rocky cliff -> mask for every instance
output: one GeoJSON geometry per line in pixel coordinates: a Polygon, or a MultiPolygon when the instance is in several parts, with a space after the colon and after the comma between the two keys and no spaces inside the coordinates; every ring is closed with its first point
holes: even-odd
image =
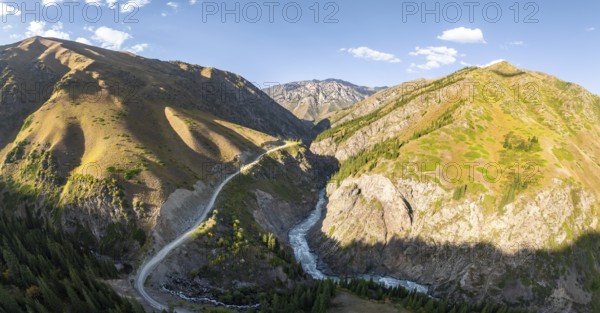
{"type": "MultiPolygon", "coordinates": [[[[214,212],[198,229],[195,237],[174,251],[157,269],[150,279],[151,286],[156,289],[165,289],[192,298],[208,297],[212,299],[219,299],[229,304],[257,304],[259,293],[285,289],[308,281],[301,268],[294,260],[292,252],[287,243],[289,230],[308,215],[317,201],[318,189],[324,186],[326,173],[331,170],[321,165],[329,163],[313,155],[303,146],[289,148],[268,157],[250,172],[232,180],[223,190],[217,201],[214,212]]],[[[185,210],[185,203],[176,210],[185,210]]]]}
{"type": "Polygon", "coordinates": [[[335,157],[341,161],[340,169],[327,189],[329,198],[326,215],[311,235],[311,244],[332,270],[341,273],[385,273],[431,285],[435,295],[476,302],[486,299],[542,312],[594,312],[600,308],[600,254],[597,248],[600,212],[599,156],[600,98],[577,86],[544,74],[519,69],[505,62],[486,68],[468,68],[438,80],[408,83],[382,92],[386,97],[366,99],[319,137],[311,148],[314,152],[335,157]]]}
{"type": "Polygon", "coordinates": [[[342,80],[330,79],[321,81],[316,80],[293,82],[262,89],[276,101],[299,118],[311,122],[318,122],[329,117],[339,111],[350,107],[360,101],[380,90],[384,89],[384,87],[370,87],[358,86],[342,80]]]}

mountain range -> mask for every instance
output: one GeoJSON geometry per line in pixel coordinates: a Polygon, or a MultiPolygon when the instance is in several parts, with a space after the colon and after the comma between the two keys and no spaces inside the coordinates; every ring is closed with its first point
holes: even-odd
{"type": "Polygon", "coordinates": [[[270,96],[281,105],[290,111],[300,119],[314,123],[321,121],[340,110],[348,108],[367,97],[372,95],[378,91],[385,89],[387,87],[370,87],[358,86],[343,80],[335,79],[328,79],[324,80],[311,80],[288,83],[271,86],[262,90],[270,96]]]}
{"type": "Polygon", "coordinates": [[[340,307],[371,306],[409,312],[515,312],[521,310],[541,312],[599,312],[600,304],[600,98],[577,85],[543,73],[521,69],[505,61],[485,67],[468,67],[441,78],[409,81],[393,87],[369,88],[334,79],[296,82],[260,90],[238,74],[178,61],[165,62],[60,39],[34,37],[0,48],[0,208],[2,248],[0,255],[0,312],[95,311],[139,312],[142,308],[129,300],[139,296],[132,284],[139,266],[202,219],[190,238],[167,254],[142,285],[158,301],[165,304],[186,302],[187,308],[220,302],[223,310],[324,312],[331,301],[340,307]],[[330,281],[317,283],[305,273],[291,246],[289,231],[310,216],[318,202],[323,205],[323,216],[306,238],[322,272],[338,277],[367,275],[403,278],[430,288],[426,295],[388,289],[370,282],[338,282],[338,298],[330,281]],[[240,168],[262,155],[250,169],[240,168]]]}

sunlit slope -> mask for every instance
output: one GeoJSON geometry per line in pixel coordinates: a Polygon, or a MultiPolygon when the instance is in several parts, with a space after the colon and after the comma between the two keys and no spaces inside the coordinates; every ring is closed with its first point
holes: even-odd
{"type": "Polygon", "coordinates": [[[597,249],[585,237],[600,230],[600,98],[578,86],[545,74],[519,69],[505,62],[484,68],[467,68],[440,79],[411,82],[377,93],[340,115],[331,129],[321,134],[311,148],[315,152],[336,157],[342,163],[328,190],[330,200],[325,218],[313,242],[335,269],[354,271],[372,270],[390,272],[436,286],[453,296],[478,300],[485,298],[485,293],[502,301],[536,305],[555,303],[567,305],[600,305],[600,297],[595,286],[600,276],[591,264],[598,261],[597,249]],[[523,251],[560,251],[571,249],[586,256],[568,260],[548,260],[532,263],[522,255],[523,251]],[[430,249],[447,249],[448,254],[440,258],[407,256],[406,245],[430,249]],[[496,251],[478,258],[460,251],[466,247],[496,251]],[[526,273],[532,281],[512,283],[526,273]],[[509,256],[510,261],[496,262],[499,254],[509,256]],[[580,279],[579,283],[572,283],[570,274],[580,279]],[[566,289],[565,297],[557,295],[566,289]]]}
{"type": "Polygon", "coordinates": [[[243,78],[235,74],[180,62],[164,62],[62,40],[35,37],[12,45],[0,47],[0,157],[3,176],[40,194],[40,199],[48,199],[64,208],[63,220],[69,229],[83,223],[99,239],[113,224],[136,230],[137,221],[152,223],[160,207],[175,188],[191,188],[198,181],[210,182],[220,177],[221,165],[231,166],[256,154],[279,139],[308,137],[311,133],[303,123],[243,78]]]}
{"type": "Polygon", "coordinates": [[[374,99],[369,98],[355,106],[350,114],[361,111],[368,111],[350,119],[342,119],[329,130],[321,134],[313,145],[313,150],[334,155],[344,163],[338,178],[362,172],[384,173],[393,178],[414,174],[416,163],[425,168],[417,171],[447,187],[467,183],[471,175],[487,189],[498,191],[498,180],[509,175],[517,164],[524,166],[519,172],[530,179],[532,185],[546,184],[552,179],[573,178],[593,190],[600,191],[599,175],[589,175],[600,170],[600,140],[593,140],[600,135],[600,98],[575,85],[544,74],[521,70],[505,62],[486,68],[468,68],[438,80],[408,83],[387,91],[387,98],[380,93],[374,96],[384,104],[369,111],[363,108],[374,99]],[[439,162],[448,170],[446,177],[441,177],[433,169],[439,162]],[[447,165],[454,161],[461,165],[461,173],[447,165]],[[367,164],[358,164],[356,156],[369,158],[367,164]],[[495,174],[500,167],[503,175],[495,174]],[[469,164],[474,170],[469,173],[469,164]]]}

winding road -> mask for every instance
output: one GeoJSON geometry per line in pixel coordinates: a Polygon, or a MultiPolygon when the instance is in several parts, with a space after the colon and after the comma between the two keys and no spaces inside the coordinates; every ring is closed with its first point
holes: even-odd
{"type": "MultiPolygon", "coordinates": [[[[260,155],[252,162],[242,167],[236,172],[227,177],[224,181],[220,183],[214,191],[208,203],[203,209],[204,210],[195,224],[186,232],[181,235],[165,246],[157,253],[153,256],[145,261],[139,269],[135,279],[134,286],[142,298],[148,302],[152,307],[159,310],[169,310],[168,306],[161,303],[148,294],[145,288],[145,282],[150,274],[156,267],[161,262],[167,257],[170,252],[184,243],[190,238],[197,228],[207,217],[213,208],[217,198],[225,185],[238,175],[250,169],[259,163],[262,158],[268,154],[297,144],[295,143],[286,143],[286,144],[269,150],[260,155]]],[[[187,312],[180,310],[175,310],[178,312],[187,312]]]]}

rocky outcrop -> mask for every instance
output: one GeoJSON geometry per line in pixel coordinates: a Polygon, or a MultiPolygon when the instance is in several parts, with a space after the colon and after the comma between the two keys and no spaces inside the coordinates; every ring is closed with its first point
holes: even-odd
{"type": "Polygon", "coordinates": [[[321,141],[318,141],[311,145],[311,149],[315,154],[333,156],[339,161],[343,161],[355,155],[364,150],[373,146],[377,143],[396,136],[407,129],[421,118],[420,113],[430,104],[422,102],[422,99],[416,99],[403,107],[358,130],[344,142],[337,143],[334,138],[327,138],[321,141]]]}
{"type": "MultiPolygon", "coordinates": [[[[158,266],[150,279],[151,286],[157,289],[166,286],[188,295],[193,292],[197,295],[206,296],[214,298],[225,293],[242,292],[249,295],[255,302],[257,293],[274,288],[286,288],[304,280],[300,267],[294,263],[288,242],[288,230],[308,216],[318,199],[318,189],[324,186],[329,169],[325,166],[329,162],[311,154],[304,146],[296,146],[271,154],[266,157],[248,173],[235,178],[225,186],[215,205],[215,209],[198,229],[193,239],[174,250],[167,259],[158,266]]],[[[177,212],[192,212],[191,208],[180,208],[189,205],[196,206],[192,192],[176,192],[167,203],[171,203],[177,212]]],[[[178,219],[179,214],[171,214],[173,222],[178,219]]]]}
{"type": "Polygon", "coordinates": [[[404,179],[392,181],[381,175],[363,175],[357,178],[350,178],[328,187],[329,201],[325,218],[311,233],[311,245],[323,260],[335,273],[344,274],[372,273],[393,275],[433,286],[436,294],[473,302],[494,300],[523,305],[530,304],[530,309],[542,309],[546,312],[592,312],[580,309],[588,306],[592,296],[590,290],[583,287],[582,278],[573,265],[565,265],[566,271],[561,273],[559,269],[562,265],[550,262],[538,253],[553,246],[555,250],[568,245],[577,251],[577,238],[586,235],[587,230],[599,226],[594,195],[561,180],[553,180],[551,188],[521,197],[501,211],[490,213],[485,204],[483,196],[454,201],[451,192],[445,190],[435,183],[404,179]],[[539,285],[548,289],[543,292],[538,291],[539,285]]]}
{"type": "Polygon", "coordinates": [[[597,156],[600,152],[597,138],[600,98],[575,85],[545,74],[518,69],[505,61],[486,68],[467,68],[437,80],[408,83],[381,92],[360,102],[328,130],[319,135],[311,147],[312,152],[340,159],[340,170],[327,190],[329,201],[324,219],[310,234],[310,244],[333,272],[341,274],[383,274],[411,280],[431,286],[435,295],[471,302],[502,302],[534,311],[549,312],[597,312],[600,308],[600,253],[597,247],[600,237],[600,182],[597,156]],[[537,94],[527,99],[521,94],[507,91],[516,84],[535,88],[537,94]],[[487,86],[506,90],[501,94],[492,95],[472,86],[487,86]],[[451,169],[458,175],[451,179],[445,171],[451,169]],[[497,171],[490,175],[491,167],[497,171]]]}
{"type": "Polygon", "coordinates": [[[272,97],[272,98],[299,118],[308,121],[313,122],[322,120],[343,109],[347,108],[386,87],[376,87],[374,88],[355,85],[345,81],[333,79],[329,79],[321,81],[317,80],[293,82],[266,88],[263,91],[272,97]]]}

